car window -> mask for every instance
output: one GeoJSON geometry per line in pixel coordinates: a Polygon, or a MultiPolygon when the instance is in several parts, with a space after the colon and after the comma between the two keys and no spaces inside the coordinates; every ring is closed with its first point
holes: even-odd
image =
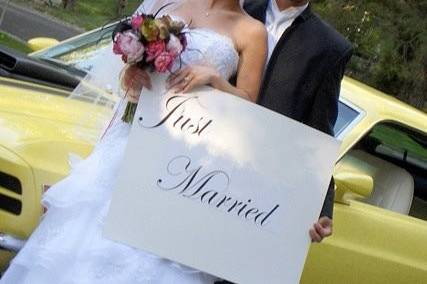
{"type": "MultiPolygon", "coordinates": [[[[352,147],[337,164],[336,170],[367,175],[373,179],[373,185],[372,192],[359,196],[358,201],[387,210],[417,218],[427,221],[427,134],[422,127],[409,127],[397,122],[383,121],[375,125],[357,144],[352,147]]],[[[358,182],[349,180],[350,184],[357,188],[358,182]]]]}
{"type": "Polygon", "coordinates": [[[377,140],[378,145],[375,149],[376,153],[419,167],[427,171],[427,136],[420,133],[417,133],[398,125],[388,124],[381,124],[374,127],[369,136],[377,140]]]}
{"type": "Polygon", "coordinates": [[[367,203],[400,213],[407,214],[420,219],[427,220],[427,134],[419,130],[398,123],[390,122],[381,122],[374,126],[372,130],[360,141],[351,154],[359,160],[358,165],[365,165],[363,169],[369,169],[374,180],[374,189],[370,197],[365,200],[367,203]]]}
{"type": "Polygon", "coordinates": [[[93,61],[100,52],[111,43],[111,36],[114,28],[114,24],[111,24],[70,40],[65,41],[53,47],[34,54],[33,56],[46,59],[50,59],[61,62],[81,70],[90,71],[93,66],[93,61]]]}
{"type": "Polygon", "coordinates": [[[347,103],[346,103],[341,100],[340,99],[338,106],[338,116],[334,128],[335,137],[340,138],[345,131],[347,129],[356,121],[361,114],[361,112],[352,107],[347,103]]]}

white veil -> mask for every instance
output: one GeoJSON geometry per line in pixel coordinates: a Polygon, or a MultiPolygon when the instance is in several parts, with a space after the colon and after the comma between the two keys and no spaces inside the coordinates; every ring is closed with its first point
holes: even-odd
{"type": "MultiPolygon", "coordinates": [[[[120,120],[127,102],[124,97],[124,92],[120,87],[120,75],[124,65],[119,56],[113,53],[112,48],[112,43],[101,50],[91,63],[92,67],[88,74],[74,90],[68,98],[84,101],[82,108],[85,112],[77,120],[73,133],[71,133],[72,138],[76,138],[93,145],[98,142],[109,127],[120,120]]],[[[182,0],[144,0],[135,13],[156,13],[160,9],[166,5],[159,14],[164,14],[169,12],[184,1],[182,0]]],[[[244,0],[239,0],[240,5],[243,9],[244,0]]]]}

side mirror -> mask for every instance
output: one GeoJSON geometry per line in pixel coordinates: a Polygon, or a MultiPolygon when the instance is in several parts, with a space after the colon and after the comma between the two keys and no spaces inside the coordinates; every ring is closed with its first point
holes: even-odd
{"type": "Polygon", "coordinates": [[[374,186],[373,178],[370,176],[362,173],[352,172],[344,171],[346,172],[340,172],[334,175],[334,178],[336,186],[335,201],[341,203],[345,204],[349,204],[349,200],[354,199],[361,198],[365,198],[370,196],[373,190],[374,186]]]}
{"type": "Polygon", "coordinates": [[[51,47],[58,44],[60,42],[57,40],[52,38],[38,37],[39,38],[35,38],[28,40],[28,44],[31,50],[34,51],[38,51],[46,48],[51,47]]]}

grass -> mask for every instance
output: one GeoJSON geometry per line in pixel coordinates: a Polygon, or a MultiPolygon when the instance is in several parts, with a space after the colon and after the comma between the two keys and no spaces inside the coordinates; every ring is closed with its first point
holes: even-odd
{"type": "Polygon", "coordinates": [[[0,44],[1,46],[5,46],[9,48],[15,49],[25,53],[27,53],[31,52],[31,50],[26,43],[13,37],[8,34],[4,32],[0,32],[0,44]]]}
{"type": "MultiPolygon", "coordinates": [[[[76,5],[73,10],[66,10],[61,7],[50,7],[46,4],[36,4],[32,1],[24,0],[15,0],[16,3],[22,5],[29,6],[34,9],[45,14],[52,16],[64,22],[77,26],[86,30],[90,30],[114,21],[118,19],[117,14],[117,1],[113,0],[77,0],[76,5]]],[[[130,16],[142,2],[141,0],[128,0],[128,5],[125,14],[130,16]]]]}

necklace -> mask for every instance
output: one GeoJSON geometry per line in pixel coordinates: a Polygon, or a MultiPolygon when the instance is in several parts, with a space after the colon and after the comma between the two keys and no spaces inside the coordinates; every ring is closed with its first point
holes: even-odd
{"type": "Polygon", "coordinates": [[[205,17],[210,17],[208,16],[214,15],[220,13],[225,11],[223,10],[227,10],[230,8],[227,8],[227,9],[223,7],[221,8],[208,7],[210,6],[206,7],[206,9],[204,13],[205,17]]]}
{"type": "Polygon", "coordinates": [[[215,13],[216,12],[212,12],[206,11],[205,13],[205,17],[209,17],[211,15],[215,13]]]}
{"type": "Polygon", "coordinates": [[[214,9],[207,7],[204,13],[205,17],[209,17],[209,16],[217,14],[219,11],[216,9],[214,9]]]}

